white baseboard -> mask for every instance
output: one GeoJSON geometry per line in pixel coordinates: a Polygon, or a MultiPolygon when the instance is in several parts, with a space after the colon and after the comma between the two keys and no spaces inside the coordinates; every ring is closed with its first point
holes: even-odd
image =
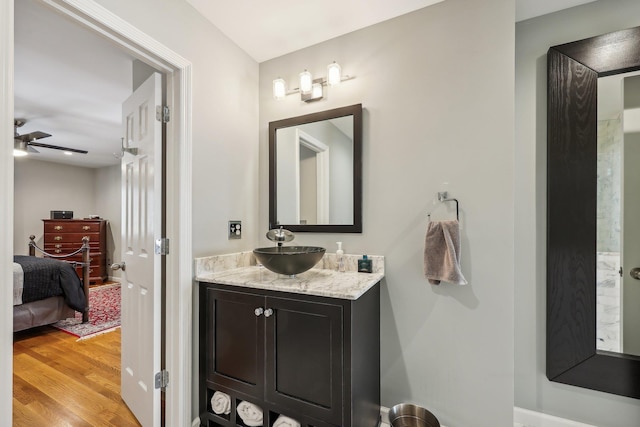
{"type": "MultiPolygon", "coordinates": [[[[597,427],[592,425],[577,422],[537,412],[521,408],[515,407],[514,410],[514,427],[597,427]]],[[[389,427],[389,417],[388,419],[389,408],[381,406],[381,411],[382,427],[389,427]]]]}
{"type": "Polygon", "coordinates": [[[597,427],[595,426],[573,421],[521,408],[515,407],[514,410],[514,427],[597,427]]]}

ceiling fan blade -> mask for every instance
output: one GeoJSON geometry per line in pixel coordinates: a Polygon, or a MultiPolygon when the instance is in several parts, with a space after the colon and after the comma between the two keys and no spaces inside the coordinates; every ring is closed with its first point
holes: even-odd
{"type": "Polygon", "coordinates": [[[27,152],[30,153],[40,153],[39,151],[34,148],[29,144],[27,144],[27,152]]]}
{"type": "Polygon", "coordinates": [[[28,142],[28,145],[40,147],[45,148],[67,151],[75,153],[86,154],[88,153],[88,151],[71,148],[60,146],[46,144],[35,142],[28,142]]]}
{"type": "Polygon", "coordinates": [[[19,139],[25,142],[28,142],[48,137],[52,136],[51,135],[43,132],[37,131],[26,134],[15,136],[15,139],[19,139]]]}

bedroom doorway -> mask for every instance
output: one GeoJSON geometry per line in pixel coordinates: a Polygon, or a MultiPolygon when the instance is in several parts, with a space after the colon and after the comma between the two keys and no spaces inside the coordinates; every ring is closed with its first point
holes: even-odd
{"type": "MultiPolygon", "coordinates": [[[[167,389],[167,423],[171,425],[184,425],[190,423],[191,401],[191,356],[191,245],[190,200],[191,196],[190,155],[191,140],[190,123],[190,97],[191,67],[189,62],[185,60],[90,0],[77,0],[70,2],[63,0],[41,0],[44,4],[57,10],[90,29],[106,37],[123,49],[160,69],[167,77],[167,103],[172,110],[172,121],[167,127],[167,164],[172,172],[166,175],[167,199],[167,237],[171,240],[172,246],[181,248],[180,253],[166,260],[167,276],[173,285],[167,297],[166,318],[170,319],[165,333],[166,339],[175,343],[166,355],[166,367],[171,374],[172,386],[167,389]]],[[[3,67],[13,69],[12,45],[13,22],[8,16],[12,15],[13,1],[3,2],[1,19],[2,40],[9,41],[7,49],[0,49],[0,61],[3,67]]],[[[11,102],[5,100],[13,96],[12,75],[4,73],[0,78],[0,92],[12,95],[4,98],[0,107],[3,122],[9,123],[13,117],[11,102]]],[[[13,160],[8,147],[0,156],[0,160],[6,173],[0,180],[13,184],[13,160]]],[[[0,395],[11,397],[11,378],[3,377],[4,389],[0,395]]],[[[4,414],[11,413],[11,399],[3,399],[0,408],[4,414]]],[[[11,366],[11,351],[0,352],[0,361],[11,366]]],[[[11,241],[0,250],[7,259],[12,252],[11,241]]],[[[2,321],[6,331],[11,330],[11,322],[6,316],[2,321]]],[[[12,197],[6,197],[9,201],[8,211],[13,211],[12,197]]],[[[5,225],[10,229],[14,224],[8,220],[5,225]]],[[[0,130],[7,130],[6,124],[2,123],[0,130]]],[[[5,340],[12,334],[2,334],[5,340]]],[[[2,348],[10,349],[12,347],[2,344],[2,348]]]]}

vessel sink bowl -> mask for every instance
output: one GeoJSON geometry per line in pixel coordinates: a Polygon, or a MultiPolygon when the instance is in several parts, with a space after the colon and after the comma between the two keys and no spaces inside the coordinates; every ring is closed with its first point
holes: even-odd
{"type": "Polygon", "coordinates": [[[277,246],[273,247],[258,248],[253,250],[254,256],[264,267],[273,272],[290,276],[302,273],[310,269],[320,261],[325,252],[325,248],[312,246],[277,246]]]}

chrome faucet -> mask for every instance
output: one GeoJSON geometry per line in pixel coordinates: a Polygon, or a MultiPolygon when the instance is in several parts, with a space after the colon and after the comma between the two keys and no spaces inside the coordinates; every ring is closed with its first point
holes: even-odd
{"type": "Polygon", "coordinates": [[[295,237],[294,233],[288,230],[283,228],[281,225],[279,229],[271,229],[266,233],[266,237],[270,240],[276,242],[278,246],[282,246],[282,243],[292,241],[295,237]]]}

